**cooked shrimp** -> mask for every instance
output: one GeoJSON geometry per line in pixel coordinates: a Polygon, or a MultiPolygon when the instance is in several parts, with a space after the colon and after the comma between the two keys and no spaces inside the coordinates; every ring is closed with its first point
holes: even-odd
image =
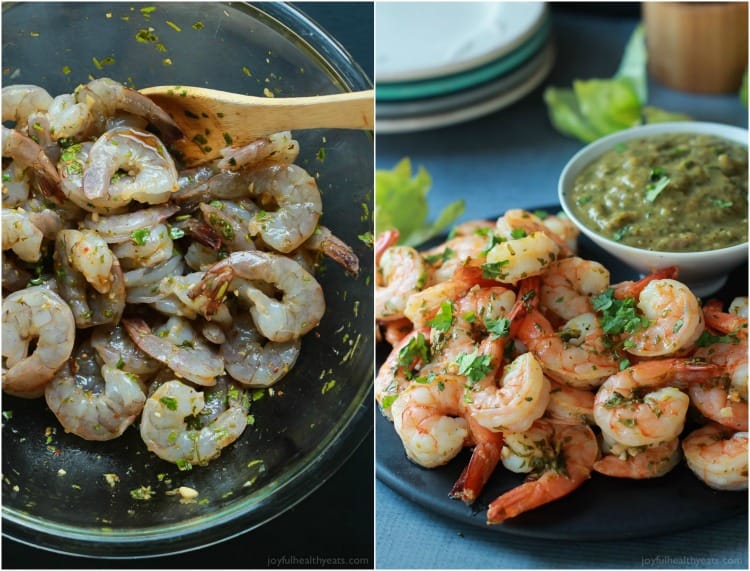
{"type": "Polygon", "coordinates": [[[126,203],[131,200],[151,204],[165,203],[177,188],[177,172],[174,162],[161,141],[150,133],[125,127],[118,127],[105,132],[90,148],[87,161],[83,171],[82,187],[84,195],[90,199],[118,199],[126,203]]]}
{"type": "Polygon", "coordinates": [[[187,320],[177,317],[171,317],[162,329],[166,334],[162,336],[151,332],[150,327],[141,319],[134,318],[121,320],[124,327],[137,347],[150,356],[170,368],[177,377],[186,379],[200,385],[210,386],[216,383],[216,378],[225,373],[223,359],[197,335],[187,320]]]}
{"type": "Polygon", "coordinates": [[[673,355],[692,346],[704,330],[704,320],[699,301],[686,285],[673,279],[652,280],[640,293],[637,306],[644,316],[649,319],[649,325],[629,335],[625,350],[634,355],[642,357],[655,357],[673,355]]]}
{"type": "Polygon", "coordinates": [[[445,464],[457,455],[465,445],[469,434],[466,420],[462,417],[460,408],[463,395],[463,379],[457,376],[439,375],[425,383],[415,382],[409,385],[396,399],[391,408],[395,430],[401,439],[409,459],[421,466],[431,468],[445,464]]]}
{"type": "Polygon", "coordinates": [[[44,236],[41,230],[31,222],[29,213],[21,209],[2,208],[2,251],[11,250],[22,260],[28,262],[36,262],[40,259],[42,244],[44,236]]]}
{"type": "Polygon", "coordinates": [[[286,164],[290,164],[295,161],[299,153],[299,143],[293,138],[290,131],[284,131],[260,138],[242,147],[228,147],[220,151],[223,157],[216,166],[220,169],[236,170],[241,168],[255,165],[265,160],[286,164]]]}
{"type": "Polygon", "coordinates": [[[205,417],[211,421],[204,424],[201,413],[207,408],[204,394],[177,380],[170,380],[157,388],[148,398],[144,407],[140,427],[141,436],[149,450],[164,460],[177,464],[182,469],[188,469],[194,465],[204,465],[219,455],[221,450],[236,440],[246,428],[247,422],[248,400],[241,389],[228,384],[223,398],[216,398],[216,403],[224,403],[224,410],[217,414],[215,410],[205,417]],[[201,429],[188,428],[188,422],[192,418],[198,419],[201,429]]]}
{"type": "Polygon", "coordinates": [[[34,179],[43,195],[58,202],[64,201],[65,197],[60,188],[61,179],[55,167],[45,152],[43,148],[30,138],[15,130],[2,126],[2,156],[13,159],[18,166],[23,169],[30,169],[35,175],[34,179]]]}
{"type": "Polygon", "coordinates": [[[15,128],[20,130],[26,126],[28,117],[34,113],[47,111],[53,100],[49,93],[44,89],[35,85],[22,85],[17,85],[4,86],[2,89],[2,122],[11,121],[15,122],[15,128]]]}
{"type": "Polygon", "coordinates": [[[136,419],[143,408],[146,398],[143,384],[135,374],[121,370],[112,365],[103,365],[87,340],[78,349],[73,359],[59,370],[45,388],[45,397],[47,404],[65,430],[87,440],[104,441],[119,437],[136,419]]]}
{"type": "Polygon", "coordinates": [[[514,284],[525,278],[539,275],[544,273],[552,262],[556,260],[560,251],[559,246],[546,234],[542,232],[535,232],[516,239],[510,239],[493,246],[491,250],[487,253],[486,262],[482,267],[486,275],[503,283],[514,284]]]}
{"type": "Polygon", "coordinates": [[[748,317],[748,296],[741,296],[733,299],[728,309],[728,313],[735,315],[739,317],[747,319],[748,317]]]}
{"type": "Polygon", "coordinates": [[[716,423],[712,423],[694,431],[683,440],[682,446],[688,466],[698,478],[714,489],[734,491],[748,489],[748,432],[737,432],[716,423]]]}
{"type": "Polygon", "coordinates": [[[167,143],[171,143],[183,136],[182,132],[170,116],[147,97],[140,93],[108,78],[99,78],[77,88],[75,95],[76,101],[86,104],[94,117],[100,124],[104,124],[107,118],[115,115],[119,110],[147,119],[159,132],[161,136],[167,143]]]}
{"type": "Polygon", "coordinates": [[[487,515],[487,524],[496,524],[567,495],[579,487],[590,477],[591,469],[598,456],[598,446],[596,438],[590,427],[583,425],[563,425],[539,419],[535,422],[531,429],[541,436],[533,440],[534,447],[540,449],[534,456],[531,463],[534,469],[531,478],[521,485],[505,493],[489,504],[487,515]]]}
{"type": "Polygon", "coordinates": [[[689,403],[689,396],[673,385],[678,383],[683,385],[690,381],[711,376],[716,370],[715,366],[699,364],[683,359],[665,359],[641,362],[609,377],[597,391],[594,408],[594,417],[597,424],[609,439],[629,447],[647,446],[673,440],[682,432],[689,403]]]}
{"type": "Polygon", "coordinates": [[[549,419],[561,424],[586,424],[591,425],[595,424],[593,414],[595,394],[591,391],[578,389],[562,384],[550,380],[550,396],[545,415],[549,419]]]}
{"type": "Polygon", "coordinates": [[[562,239],[569,250],[574,255],[577,249],[577,240],[580,230],[562,211],[556,215],[549,215],[541,219],[542,224],[562,239]]]}
{"type": "Polygon", "coordinates": [[[568,247],[567,238],[560,235],[555,232],[533,213],[519,209],[512,209],[505,212],[496,222],[496,229],[500,236],[509,241],[517,238],[521,235],[529,236],[536,233],[541,233],[556,244],[558,248],[556,252],[561,257],[566,257],[572,255],[572,250],[568,247]]]}
{"type": "Polygon", "coordinates": [[[463,414],[468,424],[470,439],[471,441],[469,445],[474,447],[469,461],[451,490],[450,496],[455,499],[459,499],[468,504],[474,503],[492,474],[500,460],[503,442],[503,434],[489,430],[482,426],[470,415],[463,414]]]}
{"type": "MultiPolygon", "coordinates": [[[[420,291],[415,291],[407,297],[402,316],[407,318],[417,327],[424,327],[429,320],[433,318],[443,302],[458,299],[466,295],[472,286],[471,282],[458,279],[452,279],[434,285],[420,291]]],[[[397,306],[399,304],[391,297],[386,303],[389,308],[397,306]]],[[[376,290],[376,295],[387,296],[386,292],[376,290]]],[[[387,252],[383,259],[388,263],[390,259],[387,252]]],[[[389,285],[394,285],[393,279],[389,285]]],[[[377,309],[377,297],[376,299],[376,311],[377,309]]],[[[394,251],[393,247],[389,252],[394,251]]]]}
{"type": "Polygon", "coordinates": [[[598,262],[585,260],[578,257],[569,257],[552,262],[542,277],[542,284],[540,292],[540,302],[542,307],[551,311],[564,320],[568,320],[581,314],[593,312],[591,298],[605,291],[609,286],[610,275],[608,270],[598,262]]]}
{"type": "Polygon", "coordinates": [[[579,389],[589,389],[599,386],[606,378],[619,370],[619,361],[612,351],[604,344],[603,336],[597,317],[592,313],[582,314],[567,322],[558,333],[539,311],[533,310],[523,321],[517,336],[539,360],[546,374],[558,382],[579,389]]]}
{"type": "Polygon", "coordinates": [[[488,245],[488,237],[476,234],[471,234],[463,236],[458,236],[431,249],[420,252],[427,265],[428,273],[427,283],[435,284],[450,280],[454,277],[458,269],[472,259],[483,259],[486,254],[485,249],[488,245]]]}
{"type": "Polygon", "coordinates": [[[10,294],[3,300],[2,313],[2,321],[3,391],[19,396],[32,397],[40,396],[43,387],[71,355],[75,339],[75,322],[71,310],[62,298],[47,288],[40,286],[33,286],[10,294]],[[29,355],[29,349],[34,347],[29,355]]]}
{"type": "Polygon", "coordinates": [[[407,387],[414,376],[414,371],[418,370],[431,361],[428,337],[428,331],[415,329],[401,340],[392,350],[380,368],[376,377],[374,385],[375,398],[381,408],[381,412],[390,420],[392,416],[390,408],[393,402],[400,393],[407,387]]]}
{"type": "Polygon", "coordinates": [[[672,470],[682,458],[679,437],[666,442],[649,446],[631,448],[620,445],[610,440],[604,434],[603,441],[603,450],[605,454],[593,466],[594,470],[602,474],[613,477],[633,479],[649,479],[663,476],[672,470]]]}
{"type": "Polygon", "coordinates": [[[511,431],[518,432],[528,429],[534,421],[542,416],[549,401],[550,383],[543,374],[542,369],[535,357],[530,353],[523,353],[505,368],[497,386],[492,383],[476,383],[469,392],[471,402],[468,406],[470,413],[479,424],[493,431],[511,431]]]}
{"type": "Polygon", "coordinates": [[[325,302],[320,284],[295,261],[280,255],[257,251],[234,252],[207,270],[205,277],[191,292],[191,298],[205,293],[217,307],[226,293],[230,281],[236,277],[244,280],[262,282],[272,286],[282,293],[281,299],[273,298],[257,288],[246,288],[245,293],[251,302],[250,312],[257,327],[261,334],[272,341],[283,342],[299,337],[317,326],[325,310],[325,302]]]}
{"type": "Polygon", "coordinates": [[[391,321],[403,318],[409,296],[420,291],[424,287],[427,276],[427,269],[422,258],[416,250],[409,246],[391,246],[382,255],[376,269],[377,273],[375,289],[375,317],[383,321],[391,321]]]}
{"type": "Polygon", "coordinates": [[[224,360],[227,373],[233,378],[244,385],[252,387],[267,387],[273,385],[286,375],[294,365],[300,352],[301,344],[298,338],[283,342],[266,341],[252,323],[250,316],[242,314],[234,318],[232,328],[228,331],[226,341],[220,346],[220,353],[224,360]]]}
{"type": "Polygon", "coordinates": [[[251,237],[259,235],[265,243],[279,252],[286,253],[293,251],[311,236],[317,226],[322,210],[321,198],[315,179],[299,166],[291,164],[267,163],[250,169],[250,193],[263,210],[259,211],[248,226],[251,237]]]}

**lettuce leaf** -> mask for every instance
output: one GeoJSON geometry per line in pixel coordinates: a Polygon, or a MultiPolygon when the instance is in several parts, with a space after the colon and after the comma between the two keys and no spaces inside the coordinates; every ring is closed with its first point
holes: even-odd
{"type": "Polygon", "coordinates": [[[690,120],[689,116],[646,106],[648,93],[647,82],[647,51],[643,27],[639,24],[631,35],[617,71],[613,77],[608,79],[579,79],[574,81],[572,89],[549,87],[544,94],[551,123],[561,133],[589,143],[603,136],[644,123],[690,120]]]}
{"type": "Polygon", "coordinates": [[[376,233],[394,228],[400,230],[399,244],[415,246],[444,231],[463,213],[465,205],[463,199],[453,202],[443,209],[434,222],[430,223],[428,219],[429,210],[427,196],[432,183],[429,173],[421,166],[413,175],[411,161],[405,157],[391,170],[376,170],[375,209],[376,233]]]}

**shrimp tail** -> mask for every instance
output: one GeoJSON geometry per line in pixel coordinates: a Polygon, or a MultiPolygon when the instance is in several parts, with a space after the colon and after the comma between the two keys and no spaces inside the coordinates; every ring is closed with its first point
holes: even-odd
{"type": "Polygon", "coordinates": [[[492,432],[478,424],[470,415],[468,419],[471,433],[474,437],[481,436],[474,448],[469,462],[454,485],[449,496],[454,499],[459,499],[468,504],[474,503],[494,471],[500,459],[503,442],[502,432],[492,432]]]}
{"type": "Polygon", "coordinates": [[[657,270],[637,281],[633,282],[623,282],[614,286],[614,297],[618,299],[625,299],[629,297],[637,298],[643,289],[650,283],[657,280],[668,279],[676,279],[678,274],[678,269],[675,265],[657,270]]]}
{"type": "Polygon", "coordinates": [[[578,488],[588,477],[572,478],[556,473],[545,473],[542,477],[536,480],[526,482],[495,499],[488,507],[487,520],[488,525],[497,524],[531,510],[561,498],[578,488]]]}
{"type": "Polygon", "coordinates": [[[378,266],[382,255],[392,246],[397,243],[400,235],[399,231],[395,229],[391,229],[383,232],[378,235],[375,241],[375,265],[378,266]]]}
{"type": "Polygon", "coordinates": [[[719,299],[711,299],[704,304],[703,308],[703,312],[706,325],[711,329],[724,334],[735,333],[747,328],[748,320],[742,317],[721,311],[723,310],[722,303],[719,299]]]}
{"type": "Polygon", "coordinates": [[[346,271],[351,274],[356,278],[359,274],[359,259],[352,249],[347,244],[337,237],[332,234],[322,242],[322,253],[341,266],[346,271]]]}
{"type": "Polygon", "coordinates": [[[221,266],[217,268],[217,264],[208,270],[204,278],[192,287],[188,294],[192,300],[204,294],[208,299],[205,315],[209,317],[216,314],[225,297],[229,285],[235,274],[229,266],[221,266]]]}

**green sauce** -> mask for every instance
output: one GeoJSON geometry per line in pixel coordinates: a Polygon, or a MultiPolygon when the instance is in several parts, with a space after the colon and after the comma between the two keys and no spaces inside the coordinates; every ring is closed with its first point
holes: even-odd
{"type": "Polygon", "coordinates": [[[748,214],[748,147],[725,139],[709,135],[682,133],[656,136],[620,143],[585,167],[576,177],[570,195],[571,208],[586,226],[604,236],[624,244],[650,250],[680,252],[703,251],[726,247],[747,241],[748,214]]]}

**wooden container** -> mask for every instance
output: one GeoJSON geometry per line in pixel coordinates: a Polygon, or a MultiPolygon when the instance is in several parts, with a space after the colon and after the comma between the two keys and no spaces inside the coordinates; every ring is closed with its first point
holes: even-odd
{"type": "Polygon", "coordinates": [[[698,93],[724,93],[737,91],[748,62],[748,2],[643,2],[642,6],[649,60],[649,70],[655,79],[671,88],[698,93]]]}

